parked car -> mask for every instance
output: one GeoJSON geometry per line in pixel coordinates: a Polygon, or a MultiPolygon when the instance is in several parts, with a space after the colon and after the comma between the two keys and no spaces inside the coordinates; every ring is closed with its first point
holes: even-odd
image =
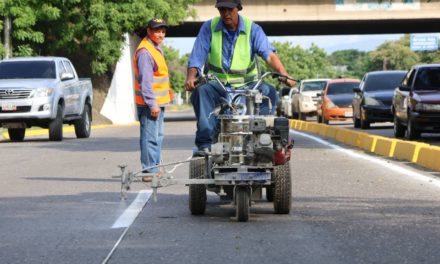
{"type": "Polygon", "coordinates": [[[90,137],[92,116],[91,108],[93,99],[91,79],[79,79],[73,65],[68,59],[60,57],[28,57],[26,58],[16,58],[1,60],[0,65],[0,126],[8,129],[9,136],[12,141],[22,141],[25,136],[25,130],[33,126],[37,126],[49,129],[49,140],[54,141],[61,141],[63,137],[63,124],[74,125],[76,136],[81,139],[90,137]]]}
{"type": "Polygon", "coordinates": [[[297,118],[301,120],[306,120],[306,116],[312,116],[316,115],[316,105],[319,97],[318,94],[321,93],[325,86],[327,81],[331,79],[308,79],[300,81],[299,91],[293,95],[291,101],[292,117],[297,118]]]}
{"type": "Polygon", "coordinates": [[[395,88],[399,85],[405,76],[407,71],[375,71],[366,73],[363,77],[359,87],[354,87],[354,97],[352,102],[353,110],[353,123],[355,128],[360,128],[365,129],[369,128],[371,123],[378,122],[393,122],[393,116],[391,110],[392,100],[395,88]]]}
{"type": "Polygon", "coordinates": [[[317,103],[317,119],[318,123],[322,123],[329,124],[329,121],[336,120],[342,121],[352,118],[353,114],[352,109],[353,89],[358,86],[359,88],[360,80],[354,79],[332,79],[334,80],[327,81],[324,90],[320,93],[320,97],[317,103]]]}
{"type": "Polygon", "coordinates": [[[394,135],[399,138],[404,137],[406,132],[407,138],[412,139],[419,138],[422,132],[440,133],[440,64],[430,64],[426,65],[420,65],[412,67],[394,93],[392,109],[394,117],[394,135]]]}
{"type": "Polygon", "coordinates": [[[276,109],[277,115],[277,116],[292,117],[292,111],[291,106],[292,106],[291,102],[292,98],[295,93],[298,93],[298,88],[296,87],[291,87],[293,88],[288,87],[284,87],[280,89],[279,94],[279,101],[276,109]]]}

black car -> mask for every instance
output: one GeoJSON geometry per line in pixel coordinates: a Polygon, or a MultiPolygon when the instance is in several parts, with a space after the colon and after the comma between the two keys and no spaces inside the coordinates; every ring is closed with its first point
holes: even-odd
{"type": "Polygon", "coordinates": [[[359,87],[353,89],[354,95],[352,103],[353,111],[353,119],[354,127],[358,128],[367,129],[369,128],[371,123],[378,122],[389,122],[393,121],[393,115],[391,109],[393,94],[395,89],[401,82],[408,71],[375,71],[366,73],[362,79],[359,87]]]}

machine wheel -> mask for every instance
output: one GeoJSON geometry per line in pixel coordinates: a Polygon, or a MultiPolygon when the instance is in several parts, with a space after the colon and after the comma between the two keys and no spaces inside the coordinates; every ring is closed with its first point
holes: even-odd
{"type": "Polygon", "coordinates": [[[329,125],[327,124],[329,124],[329,120],[324,117],[326,116],[322,116],[322,123],[329,125]]]}
{"type": "Polygon", "coordinates": [[[412,120],[410,120],[410,116],[408,114],[408,118],[407,131],[407,138],[411,140],[420,138],[421,133],[415,128],[412,120]]]}
{"type": "Polygon", "coordinates": [[[405,126],[402,125],[398,119],[396,115],[394,115],[394,128],[393,126],[394,136],[397,138],[403,138],[405,135],[406,130],[405,126]]]}
{"type": "Polygon", "coordinates": [[[63,106],[59,104],[57,107],[57,111],[56,118],[49,123],[49,140],[52,141],[62,141],[63,137],[63,106]]]}
{"type": "Polygon", "coordinates": [[[298,114],[298,119],[304,121],[306,121],[306,115],[304,113],[300,112],[298,114]]]}
{"type": "Polygon", "coordinates": [[[88,138],[90,137],[91,129],[91,112],[90,105],[85,103],[84,107],[83,112],[81,115],[81,119],[75,121],[74,125],[75,129],[75,133],[77,137],[78,138],[88,138]]]}
{"type": "Polygon", "coordinates": [[[24,140],[25,134],[25,128],[9,128],[8,131],[9,136],[10,140],[16,142],[20,142],[24,140]]]}
{"type": "MultiPolygon", "coordinates": [[[[206,207],[206,202],[207,198],[206,191],[206,186],[201,184],[190,184],[189,187],[189,209],[193,215],[203,215],[205,211],[206,207]]],[[[190,163],[190,171],[189,179],[200,179],[204,178],[205,163],[205,159],[200,159],[196,160],[192,160],[190,163]]]]}
{"type": "Polygon", "coordinates": [[[267,186],[266,189],[266,200],[269,202],[273,202],[273,185],[269,186],[267,186]]]}
{"type": "Polygon", "coordinates": [[[288,161],[286,164],[274,167],[273,177],[274,183],[274,194],[273,198],[274,208],[276,214],[289,214],[291,207],[291,200],[292,202],[291,193],[291,183],[290,166],[288,161]]]}
{"type": "Polygon", "coordinates": [[[250,202],[250,192],[248,187],[237,187],[236,190],[236,212],[237,220],[240,222],[247,222],[249,219],[249,214],[250,206],[249,208],[250,202]]]}

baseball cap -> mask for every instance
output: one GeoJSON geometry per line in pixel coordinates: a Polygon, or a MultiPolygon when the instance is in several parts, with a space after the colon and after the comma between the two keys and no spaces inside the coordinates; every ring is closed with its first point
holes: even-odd
{"type": "Polygon", "coordinates": [[[218,8],[220,7],[233,8],[237,7],[239,9],[237,10],[242,10],[241,0],[217,0],[216,3],[215,7],[218,8]]]}
{"type": "Polygon", "coordinates": [[[154,18],[150,20],[149,21],[147,25],[148,28],[152,28],[153,29],[157,28],[162,27],[168,28],[168,26],[164,20],[162,19],[156,18],[154,18]]]}

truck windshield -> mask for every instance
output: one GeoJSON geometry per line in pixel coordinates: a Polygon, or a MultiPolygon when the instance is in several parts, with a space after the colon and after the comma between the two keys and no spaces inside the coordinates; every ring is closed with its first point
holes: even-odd
{"type": "Polygon", "coordinates": [[[358,87],[359,87],[359,83],[357,82],[345,82],[341,83],[335,83],[329,84],[328,88],[327,89],[327,93],[328,95],[343,94],[353,94],[353,88],[358,87]]]}
{"type": "Polygon", "coordinates": [[[373,75],[369,76],[367,80],[364,85],[363,90],[367,92],[378,91],[388,91],[393,90],[400,84],[404,77],[405,77],[406,73],[387,73],[389,74],[373,75]]]}
{"type": "Polygon", "coordinates": [[[302,91],[322,91],[325,86],[326,82],[327,81],[317,81],[315,82],[304,82],[303,86],[302,87],[302,91]]]}
{"type": "Polygon", "coordinates": [[[440,90],[440,68],[421,68],[417,73],[417,77],[416,77],[414,89],[417,90],[440,90]]]}
{"type": "Polygon", "coordinates": [[[0,79],[55,79],[56,77],[55,63],[52,61],[6,61],[0,63],[0,79]]]}

